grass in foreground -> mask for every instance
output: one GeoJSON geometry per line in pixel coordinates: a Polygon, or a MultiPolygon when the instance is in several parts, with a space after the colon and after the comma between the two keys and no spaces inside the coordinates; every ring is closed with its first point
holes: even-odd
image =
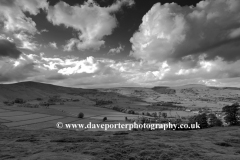
{"type": "Polygon", "coordinates": [[[0,127],[0,159],[27,159],[32,160],[36,159],[61,160],[67,160],[71,159],[76,160],[101,160],[99,159],[109,160],[189,160],[193,159],[206,160],[212,159],[217,160],[236,160],[240,158],[240,126],[236,127],[219,127],[200,130],[184,131],[142,131],[120,132],[86,132],[64,131],[47,131],[41,130],[33,131],[8,129],[4,127],[0,127]]]}

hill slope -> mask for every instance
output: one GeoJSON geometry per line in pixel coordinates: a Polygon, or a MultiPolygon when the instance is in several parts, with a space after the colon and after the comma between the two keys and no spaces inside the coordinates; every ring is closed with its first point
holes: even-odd
{"type": "Polygon", "coordinates": [[[48,84],[34,82],[28,81],[30,82],[23,82],[12,84],[1,84],[0,87],[0,101],[11,99],[19,98],[28,99],[32,99],[40,97],[44,97],[52,95],[67,94],[79,94],[83,93],[96,92],[97,90],[92,89],[88,89],[74,88],[64,87],[48,84]]]}

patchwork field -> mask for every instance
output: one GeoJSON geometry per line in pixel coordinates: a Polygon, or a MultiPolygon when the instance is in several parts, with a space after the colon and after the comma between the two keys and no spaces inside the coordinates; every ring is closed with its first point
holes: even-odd
{"type": "MultiPolygon", "coordinates": [[[[176,102],[180,106],[181,106],[193,109],[202,108],[209,108],[214,111],[221,110],[225,106],[231,104],[235,102],[240,101],[240,89],[238,88],[224,87],[226,88],[216,87],[210,87],[203,85],[194,84],[190,85],[186,85],[182,86],[170,87],[163,86],[151,88],[132,87],[126,88],[124,87],[108,89],[100,89],[100,91],[105,92],[111,92],[120,94],[129,97],[133,97],[138,98],[145,101],[141,103],[146,105],[135,105],[129,101],[125,101],[119,100],[118,103],[120,105],[122,104],[129,107],[137,109],[142,110],[149,108],[145,106],[155,102],[176,102]]],[[[153,109],[158,110],[158,106],[153,109]]]]}
{"type": "Polygon", "coordinates": [[[29,112],[25,112],[17,111],[15,112],[9,111],[5,112],[1,112],[0,114],[0,117],[12,117],[16,116],[25,115],[32,114],[29,112]]]}
{"type": "MultiPolygon", "coordinates": [[[[59,105],[50,106],[50,108],[25,108],[13,106],[5,107],[2,106],[0,109],[0,122],[9,128],[14,129],[37,130],[44,129],[57,129],[56,125],[58,122],[67,123],[78,124],[82,124],[86,125],[90,123],[94,124],[98,124],[103,123],[103,117],[107,117],[107,119],[104,123],[108,124],[112,124],[122,122],[120,123],[125,123],[125,117],[132,118],[137,118],[137,115],[131,115],[111,110],[105,108],[101,108],[92,106],[85,106],[80,102],[71,103],[71,102],[64,105],[65,106],[59,105]],[[79,112],[84,112],[84,118],[82,119],[77,118],[79,112]]],[[[79,131],[84,131],[88,130],[97,131],[101,130],[104,131],[104,129],[76,129],[79,131]]],[[[115,131],[128,130],[124,129],[119,128],[115,131]]],[[[57,130],[64,130],[68,129],[64,127],[57,130]]],[[[72,128],[70,130],[77,130],[72,128]]]]}
{"type": "MultiPolygon", "coordinates": [[[[11,116],[3,117],[1,118],[7,120],[12,121],[21,121],[32,120],[40,118],[49,117],[50,115],[43,114],[39,114],[27,112],[25,113],[29,113],[25,115],[11,116]]],[[[17,112],[19,111],[14,111],[17,112]]]]}

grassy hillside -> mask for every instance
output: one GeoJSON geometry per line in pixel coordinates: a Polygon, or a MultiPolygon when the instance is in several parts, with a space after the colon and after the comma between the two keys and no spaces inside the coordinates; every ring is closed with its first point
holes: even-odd
{"type": "Polygon", "coordinates": [[[92,89],[88,89],[74,88],[64,87],[48,84],[41,83],[35,82],[19,82],[21,83],[9,84],[1,84],[0,87],[0,101],[7,100],[9,99],[10,100],[17,98],[22,98],[26,100],[40,97],[44,97],[52,95],[67,94],[79,94],[83,93],[96,92],[97,90],[92,89]]]}
{"type": "Polygon", "coordinates": [[[240,101],[240,91],[238,88],[224,87],[225,88],[217,87],[210,87],[203,85],[195,84],[191,84],[182,86],[172,87],[161,86],[157,86],[153,88],[131,87],[125,87],[102,89],[89,89],[75,88],[63,87],[54,85],[35,82],[20,82],[22,83],[8,84],[0,84],[0,101],[9,100],[13,100],[17,98],[21,98],[25,100],[30,100],[38,98],[42,98],[54,95],[61,95],[65,96],[67,94],[71,96],[80,96],[84,97],[88,99],[104,99],[111,100],[126,107],[132,101],[145,102],[149,103],[162,102],[172,102],[176,103],[181,106],[191,108],[193,109],[198,108],[210,108],[213,110],[221,110],[222,107],[237,102],[235,101],[240,101]],[[129,101],[125,103],[121,103],[124,101],[129,101]],[[123,96],[125,98],[123,101],[123,96]]]}
{"type": "Polygon", "coordinates": [[[187,131],[143,131],[121,132],[92,132],[58,131],[47,131],[41,130],[33,131],[4,129],[0,129],[0,156],[3,160],[8,159],[22,159],[31,160],[44,159],[53,160],[57,159],[66,160],[74,160],[78,159],[85,160],[211,160],[238,160],[240,156],[240,127],[226,127],[217,128],[187,131]]]}

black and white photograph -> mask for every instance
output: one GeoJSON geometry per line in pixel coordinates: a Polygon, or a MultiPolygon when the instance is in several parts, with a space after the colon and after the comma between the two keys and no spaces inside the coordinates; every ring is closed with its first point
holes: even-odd
{"type": "Polygon", "coordinates": [[[240,160],[240,0],[0,0],[0,160],[240,160]]]}

